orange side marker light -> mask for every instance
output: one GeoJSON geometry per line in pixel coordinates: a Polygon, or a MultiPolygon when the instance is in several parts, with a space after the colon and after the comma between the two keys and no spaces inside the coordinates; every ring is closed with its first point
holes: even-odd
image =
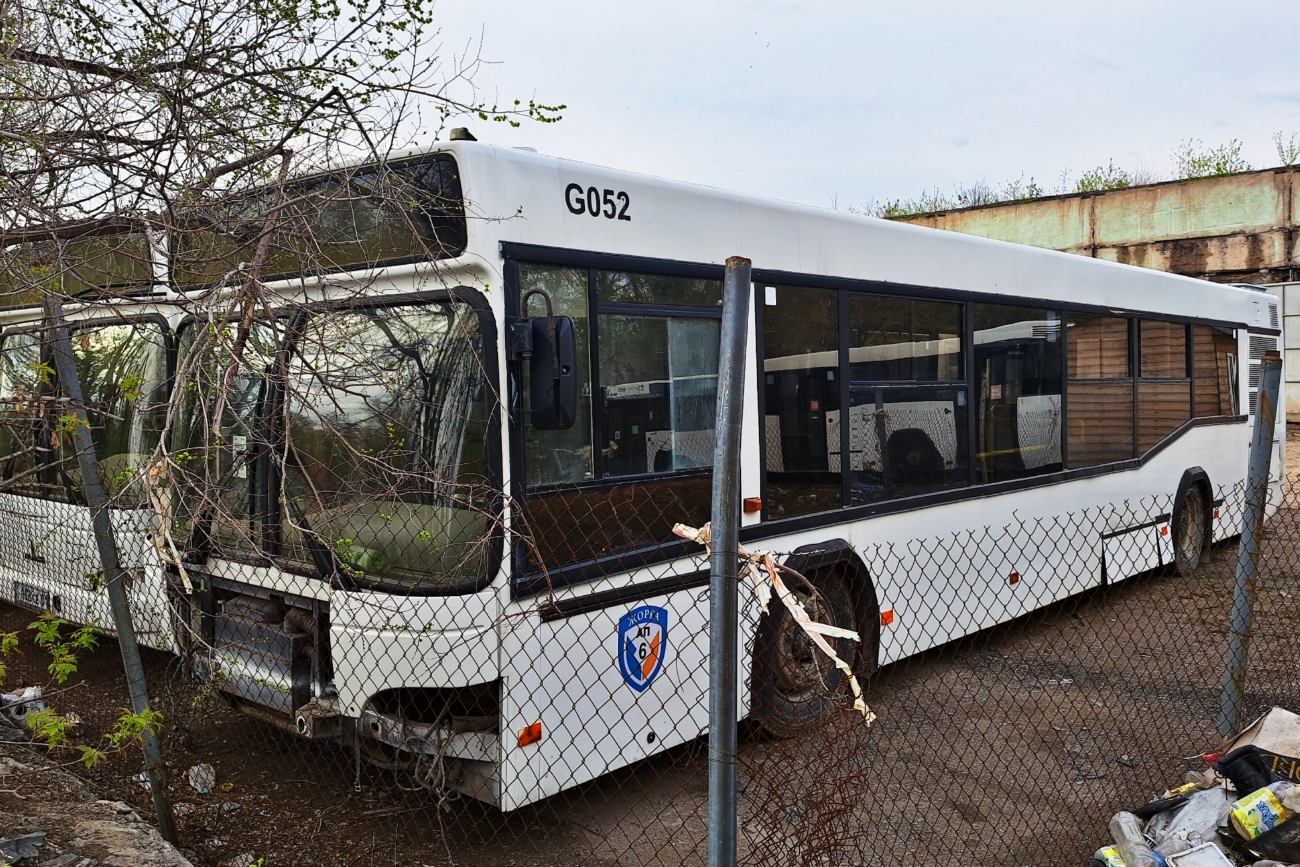
{"type": "Polygon", "coordinates": [[[1162,536],[1167,536],[1169,533],[1169,526],[1161,526],[1160,532],[1162,536]]]}
{"type": "Polygon", "coordinates": [[[755,497],[752,497],[743,499],[743,509],[744,513],[749,514],[755,513],[761,511],[762,507],[762,503],[761,498],[755,497]]]}
{"type": "Polygon", "coordinates": [[[893,609],[889,609],[881,612],[881,624],[886,626],[891,624],[894,622],[895,616],[893,609]]]}
{"type": "Polygon", "coordinates": [[[543,737],[543,729],[541,721],[529,725],[519,731],[518,738],[518,743],[521,747],[530,745],[541,741],[543,737]]]}
{"type": "Polygon", "coordinates": [[[1014,585],[1019,583],[1021,579],[1020,573],[1017,571],[1011,571],[1008,576],[1008,580],[1009,584],[1014,585]]]}

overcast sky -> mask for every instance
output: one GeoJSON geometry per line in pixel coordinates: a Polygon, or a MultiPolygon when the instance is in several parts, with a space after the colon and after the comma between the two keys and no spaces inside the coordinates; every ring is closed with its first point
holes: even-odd
{"type": "Polygon", "coordinates": [[[655,2],[576,0],[437,0],[444,52],[459,51],[481,37],[485,65],[475,79],[482,96],[567,103],[563,121],[552,126],[469,123],[481,140],[534,147],[544,153],[821,206],[851,206],[979,181],[997,184],[1023,177],[1054,190],[1062,178],[1108,162],[1172,173],[1172,153],[1183,140],[1200,138],[1207,146],[1240,138],[1244,155],[1256,168],[1278,164],[1272,134],[1300,132],[1300,7],[1295,0],[1071,2],[923,2],[732,0],[662,0],[655,2]]]}

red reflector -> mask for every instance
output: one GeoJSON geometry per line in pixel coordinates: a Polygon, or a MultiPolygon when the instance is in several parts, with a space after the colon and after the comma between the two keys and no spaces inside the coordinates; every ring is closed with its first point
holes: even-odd
{"type": "Polygon", "coordinates": [[[543,729],[541,721],[529,725],[519,731],[518,738],[518,743],[520,747],[536,743],[543,739],[543,729]]]}
{"type": "Polygon", "coordinates": [[[892,624],[895,618],[894,611],[892,610],[885,610],[881,612],[881,625],[888,625],[892,624]]]}
{"type": "Polygon", "coordinates": [[[1220,517],[1220,510],[1216,507],[1213,512],[1213,517],[1217,519],[1218,518],[1220,517]]]}
{"type": "Polygon", "coordinates": [[[1009,573],[1008,579],[1009,583],[1013,585],[1019,583],[1021,577],[1019,573],[1015,571],[1009,573]]]}
{"type": "Polygon", "coordinates": [[[743,510],[747,515],[761,511],[762,507],[762,503],[761,498],[754,497],[750,498],[745,498],[743,501],[743,510]]]}

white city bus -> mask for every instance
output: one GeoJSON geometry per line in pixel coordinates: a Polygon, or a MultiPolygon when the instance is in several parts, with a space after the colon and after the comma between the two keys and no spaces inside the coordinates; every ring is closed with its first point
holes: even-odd
{"type": "MultiPolygon", "coordinates": [[[[70,242],[76,265],[61,276],[64,296],[111,293],[115,300],[68,303],[66,319],[105,488],[114,503],[112,517],[135,630],[142,645],[175,652],[180,650],[169,595],[169,580],[154,549],[156,521],[136,471],[151,464],[165,414],[170,368],[175,359],[174,328],[180,320],[180,309],[166,301],[172,293],[160,279],[161,266],[142,232],[121,232],[70,242]]],[[[112,633],[113,622],[72,441],[48,399],[61,393],[53,365],[51,340],[32,286],[24,285],[21,255],[31,251],[15,247],[1,252],[11,257],[0,284],[5,309],[0,310],[0,598],[77,623],[92,623],[112,633]]]]}
{"type": "MultiPolygon", "coordinates": [[[[855,667],[864,672],[1163,563],[1191,571],[1207,544],[1235,534],[1227,519],[1244,475],[1261,356],[1280,345],[1278,302],[1266,294],[1091,259],[719,191],[468,141],[455,141],[388,166],[416,191],[405,209],[377,207],[309,274],[289,270],[266,289],[276,308],[255,323],[220,430],[199,437],[180,414],[171,450],[211,469],[191,500],[185,571],[197,590],[180,598],[214,681],[249,713],[441,788],[514,809],[697,737],[707,731],[707,563],[699,546],[673,536],[672,524],[708,521],[723,261],[736,254],[754,260],[741,450],[742,544],[777,551],[815,585],[814,614],[861,633],[855,667]],[[1078,523],[1070,559],[1016,532],[1023,520],[1073,515],[1078,523]],[[939,558],[932,551],[978,535],[978,552],[939,558]]],[[[760,617],[752,597],[742,599],[740,712],[776,735],[794,735],[837,711],[824,661],[809,655],[780,615],[760,617]]],[[[210,324],[178,328],[181,353],[209,353],[189,370],[225,370],[227,345],[210,324]]],[[[190,388],[193,419],[220,397],[218,379],[200,374],[190,388]]],[[[173,269],[190,295],[229,268],[185,270],[183,248],[173,269]]],[[[337,177],[355,213],[367,197],[354,169],[337,177]]],[[[1283,436],[1277,435],[1274,486],[1279,492],[1283,436]]]]}

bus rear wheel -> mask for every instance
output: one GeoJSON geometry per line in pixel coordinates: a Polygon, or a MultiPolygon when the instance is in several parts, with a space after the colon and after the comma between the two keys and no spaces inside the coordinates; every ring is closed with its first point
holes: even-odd
{"type": "MultiPolygon", "coordinates": [[[[774,597],[769,604],[770,612],[761,621],[756,639],[753,664],[753,691],[758,726],[767,733],[782,738],[794,737],[822,725],[841,705],[846,677],[812,641],[781,602],[774,597]]],[[[854,612],[847,588],[841,576],[833,572],[821,572],[810,577],[811,588],[796,579],[787,580],[787,584],[805,608],[811,620],[851,630],[856,630],[854,612]]],[[[828,639],[838,655],[851,665],[855,648],[850,639],[828,639]]]]}
{"type": "Polygon", "coordinates": [[[1181,576],[1190,576],[1198,566],[1207,541],[1207,508],[1204,494],[1200,485],[1190,483],[1175,506],[1173,517],[1173,540],[1175,567],[1181,576]]]}

